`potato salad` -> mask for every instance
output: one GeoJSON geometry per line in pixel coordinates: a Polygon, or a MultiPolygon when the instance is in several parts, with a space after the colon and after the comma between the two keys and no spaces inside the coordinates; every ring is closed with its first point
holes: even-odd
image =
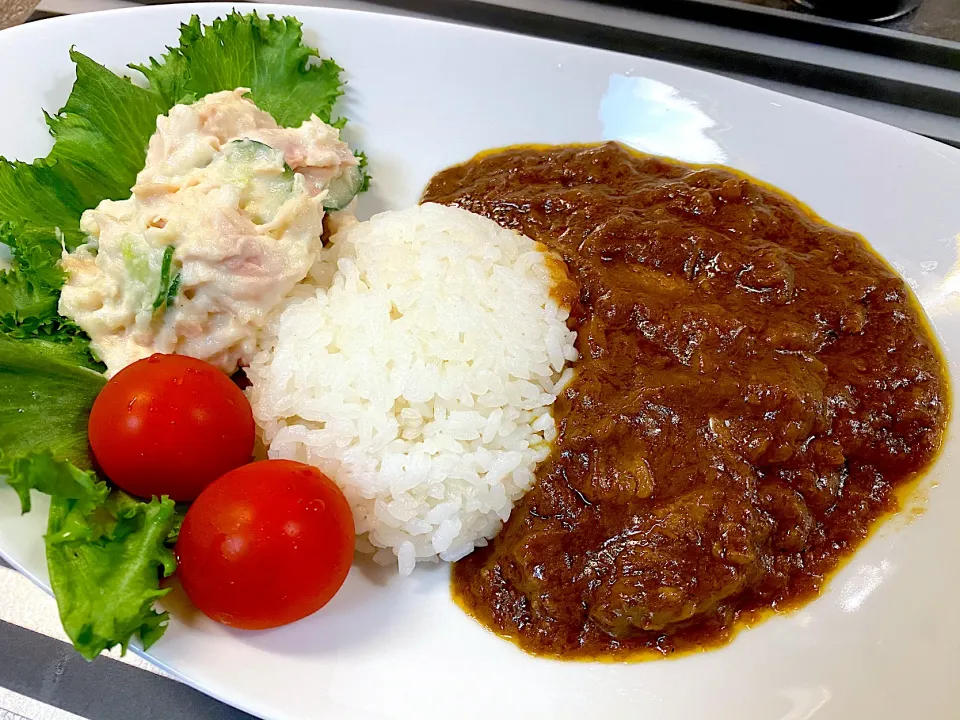
{"type": "Polygon", "coordinates": [[[59,302],[59,312],[75,321],[91,338],[91,348],[106,365],[108,377],[129,364],[157,352],[181,354],[203,359],[229,373],[248,362],[255,348],[258,332],[275,306],[308,274],[321,249],[324,211],[345,209],[361,186],[363,177],[358,160],[334,127],[314,116],[296,128],[283,128],[245,96],[245,88],[211,94],[191,105],[178,105],[159,119],[143,167],[128,199],[102,202],[82,215],[81,228],[90,240],[61,259],[68,277],[59,302]]]}

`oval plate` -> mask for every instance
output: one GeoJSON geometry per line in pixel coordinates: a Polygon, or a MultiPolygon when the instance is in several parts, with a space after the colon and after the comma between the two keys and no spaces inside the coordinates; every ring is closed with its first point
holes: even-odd
{"type": "MultiPolygon", "coordinates": [[[[728,647],[669,661],[628,664],[548,661],[527,656],[466,617],[449,599],[447,566],[423,567],[404,580],[387,571],[355,565],[344,589],[324,611],[293,626],[262,633],[235,632],[189,613],[177,612],[168,632],[147,657],[198,689],[257,715],[272,718],[563,718],[727,719],[936,718],[954,717],[955,684],[960,675],[960,615],[952,610],[960,591],[960,486],[951,479],[960,451],[957,423],[951,423],[945,450],[917,494],[922,514],[905,512],[883,526],[832,581],[823,597],[799,611],[775,618],[742,633],[728,647]]],[[[347,139],[368,153],[375,182],[359,214],[414,204],[431,174],[486,148],[526,142],[551,143],[619,140],[645,151],[697,162],[719,162],[741,169],[796,195],[828,220],[861,233],[907,277],[933,321],[956,379],[960,348],[960,280],[954,271],[960,227],[960,151],[881,124],[710,74],[636,57],[460,26],[381,15],[301,7],[259,6],[260,11],[296,15],[305,25],[307,40],[346,69],[349,85],[339,111],[351,119],[347,139]]],[[[196,11],[206,22],[233,9],[228,5],[179,5],[83,15],[32,24],[0,33],[0,67],[17,69],[0,75],[0,154],[28,161],[51,146],[40,110],[56,111],[66,98],[74,77],[67,53],[71,45],[117,71],[177,43],[179,23],[196,11]]],[[[42,542],[45,505],[21,518],[13,492],[0,489],[0,552],[41,585],[47,587],[42,542]]]]}

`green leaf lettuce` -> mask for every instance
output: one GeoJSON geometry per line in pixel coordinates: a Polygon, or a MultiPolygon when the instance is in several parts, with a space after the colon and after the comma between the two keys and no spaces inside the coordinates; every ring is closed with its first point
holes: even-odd
{"type": "Polygon", "coordinates": [[[69,462],[55,460],[48,451],[14,461],[14,476],[19,491],[29,485],[52,496],[45,541],[49,576],[63,626],[78,652],[92,660],[102,651],[118,645],[125,650],[133,636],[138,637],[145,648],[162,635],[168,616],[153,609],[153,603],[168,591],[159,587],[159,572],[168,577],[175,569],[174,555],[165,543],[175,524],[175,506],[172,500],[155,498],[148,503],[141,502],[118,490],[112,491],[90,471],[81,471],[69,462]]]}
{"type": "Polygon", "coordinates": [[[297,126],[314,114],[325,122],[331,122],[334,103],[342,95],[341,68],[329,58],[310,65],[311,60],[319,57],[317,51],[303,43],[301,22],[292,17],[276,18],[272,16],[262,18],[255,13],[241,15],[235,11],[226,17],[214,20],[210,26],[202,27],[197,15],[181,27],[180,46],[169,50],[159,61],[151,58],[147,65],[130,65],[143,74],[168,107],[193,100],[210,93],[242,87],[250,88],[251,99],[283,126],[297,126]]]}
{"type": "Polygon", "coordinates": [[[146,649],[163,634],[169,615],[153,610],[153,603],[169,591],[159,588],[158,572],[170,577],[176,565],[173,553],[165,543],[174,525],[174,502],[166,498],[140,502],[119,491],[114,491],[90,512],[85,501],[54,496],[51,503],[46,541],[49,576],[64,628],[77,650],[88,659],[93,659],[102,651],[118,644],[124,650],[135,635],[146,649]]]}
{"type": "Polygon", "coordinates": [[[90,467],[87,433],[89,411],[105,380],[101,374],[81,364],[69,345],[40,339],[16,341],[0,334],[0,455],[7,465],[22,457],[41,451],[48,451],[59,460],[66,460],[83,469],[90,467]]]}

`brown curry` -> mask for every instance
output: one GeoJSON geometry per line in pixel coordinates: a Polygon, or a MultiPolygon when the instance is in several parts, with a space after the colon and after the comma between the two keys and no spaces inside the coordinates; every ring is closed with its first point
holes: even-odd
{"type": "Polygon", "coordinates": [[[618,655],[649,650],[664,653],[726,641],[740,621],[813,598],[829,572],[865,538],[873,521],[896,507],[895,489],[928,465],[940,446],[948,409],[947,379],[937,348],[905,283],[857,235],[826,224],[789,197],[726,169],[689,167],[629,151],[612,143],[593,147],[516,148],[482,156],[434,176],[423,198],[472,210],[538,240],[561,254],[579,287],[570,322],[578,332],[576,378],[554,406],[559,435],[550,457],[538,468],[537,481],[494,542],[454,566],[454,587],[462,603],[483,623],[533,652],[567,656],[618,655]]]}

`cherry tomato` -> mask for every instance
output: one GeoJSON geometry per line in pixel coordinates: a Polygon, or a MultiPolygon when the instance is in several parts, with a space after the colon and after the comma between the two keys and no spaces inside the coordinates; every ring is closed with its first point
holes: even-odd
{"type": "Polygon", "coordinates": [[[294,461],[268,460],[243,466],[221,477],[202,492],[186,514],[176,547],[179,580],[190,599],[202,612],[218,622],[240,629],[265,629],[291,623],[318,611],[337,593],[345,580],[353,558],[355,529],[350,507],[337,485],[316,468],[294,461]]]}
{"type": "Polygon", "coordinates": [[[250,461],[255,437],[255,428],[250,405],[242,391],[220,370],[203,361],[180,355],[156,354],[127,366],[114,376],[97,396],[90,414],[88,433],[93,453],[101,469],[115,484],[133,495],[144,497],[167,495],[177,501],[191,501],[210,483],[225,473],[250,461]]]}

